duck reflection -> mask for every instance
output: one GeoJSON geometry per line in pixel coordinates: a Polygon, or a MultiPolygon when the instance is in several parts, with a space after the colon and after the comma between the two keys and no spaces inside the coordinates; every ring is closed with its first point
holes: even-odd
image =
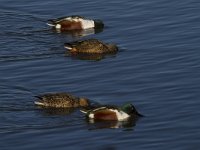
{"type": "Polygon", "coordinates": [[[98,61],[108,57],[115,57],[116,55],[115,54],[117,53],[107,54],[94,54],[80,53],[71,53],[67,51],[65,54],[66,57],[69,56],[74,59],[87,60],[91,60],[98,61]]]}
{"type": "Polygon", "coordinates": [[[106,128],[114,129],[121,128],[131,128],[135,126],[136,126],[136,121],[137,123],[138,118],[129,118],[128,120],[124,121],[105,121],[97,120],[89,118],[87,118],[86,121],[88,124],[89,130],[105,129],[106,128]]]}
{"type": "Polygon", "coordinates": [[[55,29],[52,29],[54,32],[59,33],[65,34],[70,36],[73,37],[82,37],[90,35],[97,34],[103,32],[103,28],[88,28],[90,29],[86,29],[72,30],[67,30],[63,31],[55,29]]]}

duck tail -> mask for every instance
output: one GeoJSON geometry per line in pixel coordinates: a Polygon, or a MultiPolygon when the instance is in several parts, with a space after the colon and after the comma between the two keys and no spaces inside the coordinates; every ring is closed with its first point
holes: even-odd
{"type": "Polygon", "coordinates": [[[42,96],[33,96],[36,98],[41,100],[42,98],[42,96]]]}
{"type": "Polygon", "coordinates": [[[65,43],[64,46],[65,48],[71,50],[73,47],[74,46],[70,43],[65,43]]]}
{"type": "Polygon", "coordinates": [[[38,101],[34,101],[34,104],[37,105],[44,106],[44,103],[40,102],[41,99],[42,101],[42,97],[40,96],[33,96],[38,99],[38,101]]]}
{"type": "Polygon", "coordinates": [[[46,23],[47,25],[51,27],[55,27],[55,25],[50,23],[46,23]]]}
{"type": "Polygon", "coordinates": [[[89,111],[81,109],[80,111],[85,114],[89,113],[87,112],[89,111]]]}
{"type": "Polygon", "coordinates": [[[35,105],[44,106],[44,103],[38,101],[34,101],[34,103],[35,105]]]}
{"type": "Polygon", "coordinates": [[[47,23],[48,26],[54,27],[56,24],[56,20],[54,19],[49,19],[47,23]]]}

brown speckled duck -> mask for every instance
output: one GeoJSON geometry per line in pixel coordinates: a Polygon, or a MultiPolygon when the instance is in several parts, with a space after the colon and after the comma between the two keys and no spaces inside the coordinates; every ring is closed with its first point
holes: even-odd
{"type": "Polygon", "coordinates": [[[52,93],[36,96],[38,99],[38,100],[34,102],[36,105],[45,107],[62,108],[69,108],[82,107],[86,107],[90,105],[90,103],[88,99],[79,97],[76,97],[68,93],[64,93],[64,92],[62,93],[52,93]]]}
{"type": "Polygon", "coordinates": [[[65,31],[74,30],[83,30],[93,28],[103,28],[104,26],[103,22],[100,20],[96,20],[88,19],[84,17],[76,15],[72,15],[74,16],[68,16],[55,19],[51,19],[47,21],[50,21],[46,24],[56,29],[57,30],[65,31]]]}
{"type": "Polygon", "coordinates": [[[79,53],[96,54],[101,54],[112,53],[116,53],[118,51],[118,47],[114,44],[110,44],[104,43],[103,42],[96,39],[88,39],[86,40],[73,42],[69,43],[65,43],[65,46],[64,47],[70,51],[72,53],[79,53]]]}

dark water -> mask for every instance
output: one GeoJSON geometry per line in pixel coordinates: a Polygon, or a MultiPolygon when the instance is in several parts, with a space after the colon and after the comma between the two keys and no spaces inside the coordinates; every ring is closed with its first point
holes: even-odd
{"type": "Polygon", "coordinates": [[[174,149],[178,150],[199,149],[200,130],[199,126],[200,106],[200,12],[200,2],[196,0],[175,0],[171,1],[163,0],[134,0],[117,1],[113,0],[91,1],[80,0],[66,1],[45,0],[41,1],[27,0],[16,1],[12,0],[1,0],[0,13],[0,117],[0,150],[15,149],[25,150],[30,149],[88,149],[141,149],[164,150],[174,149]],[[77,110],[61,112],[54,112],[38,109],[33,104],[35,95],[51,92],[62,92],[67,91],[79,96],[84,96],[103,104],[114,104],[119,105],[130,102],[145,116],[130,125],[124,126],[117,123],[104,127],[87,122],[82,114],[77,110]],[[107,57],[98,61],[90,60],[82,60],[65,55],[64,43],[82,38],[65,34],[54,33],[45,25],[46,19],[75,14],[82,15],[91,18],[102,19],[106,25],[103,32],[94,35],[90,35],[83,38],[97,38],[103,41],[116,43],[120,48],[120,52],[116,55],[107,57]],[[114,126],[120,128],[114,129],[108,128],[114,126]]]}

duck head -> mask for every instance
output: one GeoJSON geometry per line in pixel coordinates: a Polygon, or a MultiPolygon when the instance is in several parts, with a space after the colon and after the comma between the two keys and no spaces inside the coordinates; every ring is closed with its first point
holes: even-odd
{"type": "Polygon", "coordinates": [[[134,106],[135,105],[130,104],[126,104],[122,106],[121,109],[123,111],[129,115],[136,115],[140,117],[144,116],[138,112],[134,106]]]}
{"type": "Polygon", "coordinates": [[[102,20],[96,19],[94,21],[94,25],[96,29],[100,29],[104,28],[104,24],[102,20]]]}
{"type": "Polygon", "coordinates": [[[107,48],[108,48],[108,52],[112,53],[116,53],[118,50],[118,48],[116,44],[106,44],[107,48]]]}
{"type": "Polygon", "coordinates": [[[86,107],[90,105],[89,99],[85,98],[82,98],[82,96],[79,100],[79,105],[82,107],[86,107]]]}

